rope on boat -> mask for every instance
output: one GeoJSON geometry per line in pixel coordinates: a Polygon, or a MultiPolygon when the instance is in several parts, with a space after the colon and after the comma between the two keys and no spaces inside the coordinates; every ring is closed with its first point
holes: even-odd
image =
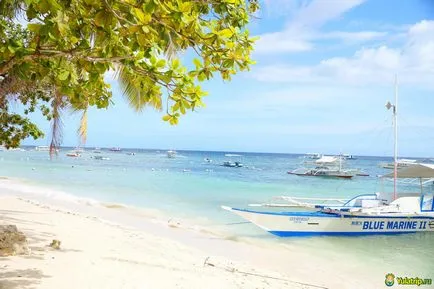
{"type": "Polygon", "coordinates": [[[228,267],[218,266],[214,264],[209,261],[210,257],[209,255],[204,261],[203,266],[209,266],[225,270],[226,271],[233,273],[238,273],[248,275],[265,278],[288,282],[304,286],[306,286],[314,288],[329,289],[328,287],[321,286],[307,283],[290,280],[288,279],[271,276],[255,273],[243,271],[241,271],[234,267],[228,267]]]}
{"type": "Polygon", "coordinates": [[[231,225],[235,225],[244,224],[252,223],[249,221],[244,221],[242,222],[229,223],[223,225],[229,225],[227,226],[231,225]]]}

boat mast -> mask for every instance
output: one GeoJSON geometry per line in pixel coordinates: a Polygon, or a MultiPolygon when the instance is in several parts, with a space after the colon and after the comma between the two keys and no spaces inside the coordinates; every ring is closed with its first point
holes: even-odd
{"type": "Polygon", "coordinates": [[[398,162],[397,158],[398,152],[398,136],[397,115],[398,93],[398,83],[397,76],[395,73],[395,103],[392,105],[389,101],[386,105],[386,108],[389,109],[393,108],[393,114],[394,136],[394,186],[393,199],[394,201],[397,197],[397,176],[398,162]]]}
{"type": "Polygon", "coordinates": [[[393,199],[395,200],[397,197],[397,169],[398,164],[397,160],[398,150],[398,135],[397,114],[398,94],[398,83],[397,76],[395,73],[395,103],[393,107],[394,125],[394,190],[393,199]]]}

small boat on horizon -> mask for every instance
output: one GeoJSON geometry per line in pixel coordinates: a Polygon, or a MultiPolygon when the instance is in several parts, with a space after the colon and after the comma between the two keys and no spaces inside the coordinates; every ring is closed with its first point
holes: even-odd
{"type": "Polygon", "coordinates": [[[93,151],[91,152],[95,153],[99,153],[97,154],[101,153],[101,149],[99,147],[95,147],[93,151]]]}
{"type": "Polygon", "coordinates": [[[81,155],[80,153],[75,151],[71,151],[71,152],[66,153],[66,156],[71,157],[80,157],[81,155]]]}
{"type": "Polygon", "coordinates": [[[239,168],[243,167],[243,163],[241,161],[242,155],[236,154],[225,154],[225,158],[229,158],[223,162],[221,166],[235,168],[239,168]]]}
{"type": "Polygon", "coordinates": [[[110,151],[115,152],[120,152],[121,150],[121,148],[119,147],[113,147],[109,149],[110,151]]]}
{"type": "Polygon", "coordinates": [[[316,160],[317,159],[321,159],[323,156],[323,154],[317,153],[307,153],[302,157],[308,159],[312,159],[316,160]]]}
{"type": "Polygon", "coordinates": [[[355,155],[347,154],[342,154],[342,157],[346,160],[355,160],[358,158],[354,156],[355,155]]]}
{"type": "Polygon", "coordinates": [[[50,150],[49,146],[37,146],[33,149],[36,151],[48,151],[50,150]]]}
{"type": "Polygon", "coordinates": [[[96,160],[110,160],[110,158],[99,155],[94,156],[92,158],[96,160]]]}
{"type": "Polygon", "coordinates": [[[173,150],[168,150],[167,153],[166,152],[168,158],[175,158],[177,156],[177,152],[173,150]]]}

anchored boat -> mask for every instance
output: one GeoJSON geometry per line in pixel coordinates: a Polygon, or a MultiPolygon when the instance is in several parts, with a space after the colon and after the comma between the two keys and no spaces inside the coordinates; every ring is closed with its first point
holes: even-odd
{"type": "MultiPolygon", "coordinates": [[[[380,234],[395,234],[425,232],[434,232],[434,193],[425,193],[422,189],[419,195],[404,195],[389,203],[384,199],[372,196],[368,197],[360,196],[349,203],[341,205],[311,205],[300,203],[296,206],[307,209],[303,211],[296,211],[276,212],[234,208],[223,206],[221,207],[238,215],[272,234],[283,237],[293,236],[340,235],[350,236],[380,234]]],[[[404,168],[398,171],[397,178],[417,178],[421,180],[425,178],[434,178],[434,165],[424,164],[419,164],[408,168],[404,168]]],[[[394,177],[393,173],[383,177],[394,177]]]]}
{"type": "Polygon", "coordinates": [[[236,154],[225,154],[225,157],[228,159],[223,162],[222,166],[228,167],[237,168],[243,167],[243,163],[241,161],[242,155],[236,154]]]}
{"type": "Polygon", "coordinates": [[[342,167],[342,156],[322,156],[321,158],[314,161],[313,164],[316,166],[313,168],[301,168],[291,171],[286,172],[289,174],[300,176],[330,177],[335,178],[339,178],[350,179],[356,175],[356,170],[344,169],[342,167]]]}

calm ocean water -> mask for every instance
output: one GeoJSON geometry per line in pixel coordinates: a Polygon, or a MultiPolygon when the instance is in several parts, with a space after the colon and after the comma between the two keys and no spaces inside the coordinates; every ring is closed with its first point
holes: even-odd
{"type": "MultiPolygon", "coordinates": [[[[80,158],[67,157],[66,152],[70,149],[63,148],[57,157],[50,160],[47,152],[41,152],[28,149],[27,151],[0,151],[0,175],[18,179],[23,183],[37,187],[39,193],[55,196],[64,193],[81,198],[86,198],[108,203],[119,203],[141,208],[154,208],[171,217],[188,219],[212,231],[217,231],[224,234],[228,237],[255,240],[283,248],[287,246],[300,246],[326,258],[347,260],[375,266],[386,273],[393,270],[405,274],[429,278],[434,278],[434,267],[432,259],[434,255],[434,234],[345,238],[328,237],[293,239],[280,239],[266,233],[250,224],[235,225],[231,223],[243,222],[238,217],[220,209],[221,205],[245,207],[250,203],[266,202],[274,196],[285,195],[308,197],[338,197],[347,198],[364,193],[371,193],[383,190],[391,191],[391,182],[381,182],[377,176],[389,172],[378,167],[378,162],[391,161],[391,158],[369,157],[360,157],[356,160],[347,160],[346,165],[352,168],[358,168],[368,173],[369,177],[357,177],[351,180],[300,177],[286,174],[287,171],[300,167],[303,160],[300,155],[242,153],[243,168],[231,168],[220,166],[225,159],[224,152],[179,151],[176,158],[168,159],[165,150],[123,150],[119,152],[113,152],[103,149],[101,154],[95,154],[90,150],[85,151],[80,158]],[[97,155],[110,158],[108,160],[97,160],[92,157],[97,155]],[[127,152],[136,152],[128,156],[127,152]],[[212,159],[210,163],[204,159],[212,159]]],[[[400,186],[401,190],[418,191],[418,186],[400,186]]],[[[434,186],[430,185],[425,188],[431,191],[434,186]]]]}

